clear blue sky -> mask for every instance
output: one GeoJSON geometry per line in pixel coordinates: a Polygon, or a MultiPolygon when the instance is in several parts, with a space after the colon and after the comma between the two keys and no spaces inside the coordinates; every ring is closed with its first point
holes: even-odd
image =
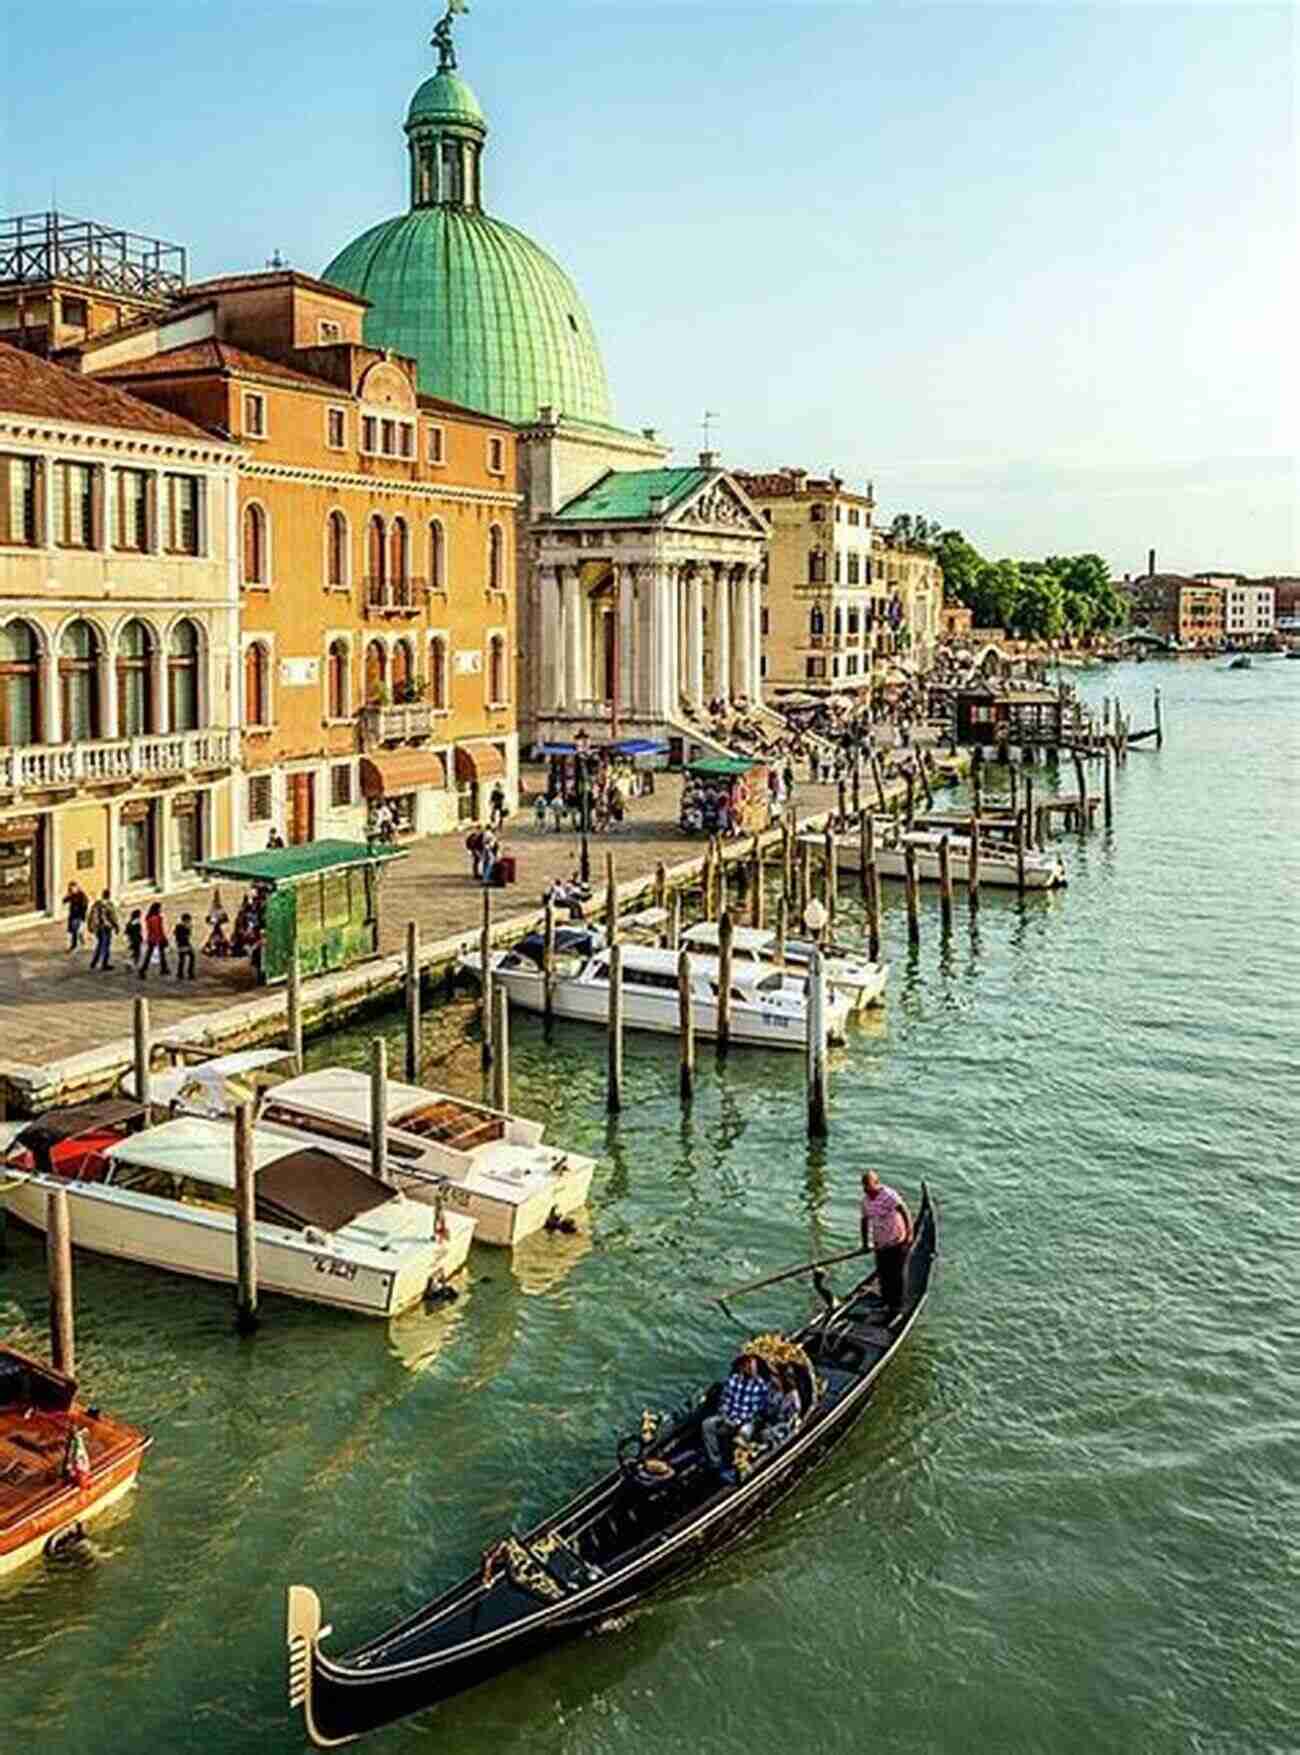
{"type": "MultiPolygon", "coordinates": [[[[1118,571],[1139,571],[1152,544],[1168,568],[1297,571],[1296,12],[1281,6],[656,4],[475,0],[459,29],[462,66],[492,121],[486,204],[549,248],[573,274],[593,313],[624,424],[658,426],[690,455],[705,406],[720,413],[716,442],[734,465],[799,464],[874,479],[882,510],[918,509],[960,526],[991,555],[1099,549],[1118,571]]],[[[50,14],[8,5],[0,19],[0,199],[8,212],[60,207],[188,244],[194,275],[261,265],[274,249],[314,273],[359,229],[405,207],[404,106],[433,61],[427,42],[436,7],[418,1],[163,5],[65,0],[50,14]]]]}

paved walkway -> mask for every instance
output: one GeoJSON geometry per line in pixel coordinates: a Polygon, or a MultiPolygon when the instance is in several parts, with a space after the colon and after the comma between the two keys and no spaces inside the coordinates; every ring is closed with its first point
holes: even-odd
{"type": "MultiPolygon", "coordinates": [[[[238,1004],[258,994],[247,962],[197,957],[197,979],[178,983],[174,971],[166,979],[152,969],[143,982],[128,965],[120,935],[115,941],[115,962],[108,974],[89,971],[90,948],[69,955],[64,929],[48,923],[0,939],[0,1060],[32,1068],[104,1046],[131,1034],[131,1004],[137,993],[148,993],[153,1033],[164,1036],[185,1020],[238,1004]]],[[[382,952],[401,951],[408,920],[418,921],[423,941],[434,941],[471,929],[482,919],[482,889],[472,880],[461,836],[421,840],[385,872],[381,902],[382,952]]],[[[681,777],[657,774],[655,795],[635,802],[622,829],[591,841],[593,886],[604,886],[606,850],[614,851],[619,882],[652,873],[656,865],[700,856],[704,840],[683,836],[677,825],[681,777]]],[[[577,836],[536,831],[529,813],[521,813],[508,828],[503,850],[517,857],[520,882],[510,890],[493,892],[494,915],[501,917],[534,909],[552,878],[571,876],[577,864],[577,836]]],[[[212,888],[207,886],[167,897],[164,910],[170,924],[187,910],[199,925],[199,942],[212,888]]],[[[826,809],[835,799],[834,788],[797,784],[795,802],[801,816],[826,809]]],[[[231,912],[239,897],[226,885],[224,900],[231,912]]]]}

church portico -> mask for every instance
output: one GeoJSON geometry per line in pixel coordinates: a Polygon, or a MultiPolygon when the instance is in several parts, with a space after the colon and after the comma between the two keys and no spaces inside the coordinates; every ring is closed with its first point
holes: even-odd
{"type": "Polygon", "coordinates": [[[541,642],[539,736],[547,741],[568,740],[580,729],[603,723],[613,738],[634,736],[658,739],[697,732],[709,699],[757,701],[761,694],[759,653],[760,575],[767,528],[729,476],[710,459],[693,468],[611,472],[532,528],[536,549],[534,587],[541,642]]]}

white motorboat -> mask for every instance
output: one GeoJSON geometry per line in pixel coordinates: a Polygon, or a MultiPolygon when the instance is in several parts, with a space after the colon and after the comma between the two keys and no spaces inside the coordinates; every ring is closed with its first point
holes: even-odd
{"type": "MultiPolygon", "coordinates": [[[[443,1092],[392,1082],[387,1085],[387,1173],[413,1199],[447,1204],[477,1221],[477,1241],[511,1248],[547,1225],[567,1224],[586,1204],[595,1167],[594,1159],[543,1143],[544,1126],[443,1092]]],[[[334,1067],[286,1079],[267,1094],[258,1122],[266,1130],[321,1144],[362,1164],[370,1163],[370,1078],[356,1069],[334,1067]]]]}
{"type": "MultiPolygon", "coordinates": [[[[787,977],[801,983],[806,980],[814,951],[821,950],[831,991],[843,995],[852,1010],[882,1003],[890,967],[837,944],[818,946],[809,940],[787,939],[784,948],[784,969],[787,977]]],[[[732,937],[733,970],[757,966],[767,972],[780,967],[776,934],[757,928],[735,927],[732,937]]],[[[681,945],[693,952],[697,950],[712,958],[718,956],[719,928],[716,922],[699,922],[682,933],[681,945]]]]}
{"type": "MultiPolygon", "coordinates": [[[[735,969],[731,989],[731,1040],[735,1043],[791,1049],[804,1049],[807,1038],[807,1004],[804,979],[755,963],[735,969]]],[[[628,942],[622,948],[624,1026],[673,1035],[679,1031],[678,953],[628,942]]],[[[557,1017],[607,1024],[609,1001],[609,951],[599,944],[584,952],[557,950],[552,977],[552,1010],[557,1017]]],[[[531,935],[517,947],[492,954],[493,980],[502,982],[512,1002],[531,1012],[545,1011],[541,935],[531,935]]],[[[717,1036],[718,1008],[717,957],[691,958],[694,1029],[705,1038],[717,1036]]],[[[831,992],[827,1002],[828,1036],[836,1042],[845,1038],[849,1004],[842,994],[831,992]]]]}
{"type": "MultiPolygon", "coordinates": [[[[909,846],[915,850],[917,877],[924,882],[940,881],[940,845],[945,833],[934,828],[889,831],[876,845],[876,863],[882,877],[902,878],[906,876],[905,849],[909,846]]],[[[1019,885],[1018,854],[1003,843],[979,841],[979,876],[981,885],[1018,889],[1019,885]]],[[[1026,849],[1024,856],[1025,889],[1042,890],[1066,884],[1065,864],[1057,852],[1026,849]]],[[[950,877],[955,884],[969,882],[971,837],[948,832],[950,877]]]]}
{"type": "MultiPolygon", "coordinates": [[[[185,1115],[137,1132],[86,1121],[105,1107],[91,1104],[45,1116],[10,1136],[0,1193],[8,1213],[40,1232],[46,1229],[47,1194],[54,1188],[68,1191],[72,1240],[77,1247],[185,1275],[231,1284],[236,1281],[235,1138],[230,1121],[185,1115]]],[[[258,1275],[260,1289],[377,1317],[391,1317],[412,1306],[465,1265],[474,1222],[458,1214],[437,1215],[326,1147],[255,1128],[253,1135],[258,1275]]]]}

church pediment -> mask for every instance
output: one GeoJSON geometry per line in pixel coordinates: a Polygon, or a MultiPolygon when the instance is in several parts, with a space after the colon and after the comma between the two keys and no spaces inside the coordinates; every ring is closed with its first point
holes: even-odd
{"type": "Polygon", "coordinates": [[[734,482],[724,474],[707,482],[678,509],[673,512],[668,521],[671,525],[705,529],[724,530],[730,533],[766,537],[769,533],[766,524],[748,502],[734,482]]]}

